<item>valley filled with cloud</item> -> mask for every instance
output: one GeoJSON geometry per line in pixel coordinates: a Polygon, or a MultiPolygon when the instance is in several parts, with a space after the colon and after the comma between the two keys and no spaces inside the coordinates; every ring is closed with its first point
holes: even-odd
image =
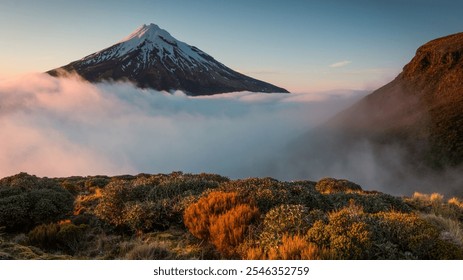
{"type": "Polygon", "coordinates": [[[233,178],[255,176],[276,176],[285,172],[273,170],[267,166],[278,159],[292,140],[334,115],[338,111],[353,103],[367,93],[360,91],[346,91],[298,94],[269,94],[242,92],[198,97],[187,96],[181,92],[169,93],[137,88],[128,83],[109,83],[91,84],[76,77],[64,78],[55,78],[45,74],[30,74],[14,80],[4,81],[0,84],[0,136],[2,143],[0,158],[0,177],[26,172],[41,176],[60,176],[105,174],[109,175],[146,172],[153,173],[176,171],[219,173],[233,178]]]}

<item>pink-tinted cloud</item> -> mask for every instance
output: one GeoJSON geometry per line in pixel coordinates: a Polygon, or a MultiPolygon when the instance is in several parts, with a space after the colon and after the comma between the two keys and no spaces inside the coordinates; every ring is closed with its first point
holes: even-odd
{"type": "Polygon", "coordinates": [[[353,98],[347,94],[270,94],[242,92],[203,97],[190,97],[178,91],[174,94],[139,89],[127,83],[105,84],[90,84],[76,77],[58,79],[44,74],[31,74],[15,80],[0,82],[0,178],[20,172],[27,172],[43,176],[58,176],[150,172],[154,173],[181,170],[187,172],[214,172],[233,177],[269,175],[257,167],[262,166],[292,139],[327,117],[334,115],[340,108],[352,102],[353,98]]]}

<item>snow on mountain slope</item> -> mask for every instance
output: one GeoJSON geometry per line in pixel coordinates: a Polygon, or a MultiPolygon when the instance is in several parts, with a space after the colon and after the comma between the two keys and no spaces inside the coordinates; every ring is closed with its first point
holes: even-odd
{"type": "Polygon", "coordinates": [[[149,24],[140,27],[115,45],[85,57],[60,68],[48,71],[50,75],[58,76],[65,72],[76,72],[84,78],[92,82],[97,82],[105,80],[117,80],[131,81],[140,87],[166,91],[181,90],[191,95],[207,95],[219,93],[238,91],[267,92],[289,92],[284,89],[252,78],[239,73],[227,67],[199,49],[176,39],[165,30],[154,24],[149,24]]]}

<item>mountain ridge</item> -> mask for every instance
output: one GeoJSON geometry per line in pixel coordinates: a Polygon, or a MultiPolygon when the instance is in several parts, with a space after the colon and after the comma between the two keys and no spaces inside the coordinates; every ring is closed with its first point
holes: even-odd
{"type": "Polygon", "coordinates": [[[421,190],[461,195],[463,191],[461,173],[463,169],[463,32],[430,41],[417,49],[416,55],[403,67],[403,71],[390,82],[374,91],[326,122],[297,138],[287,148],[286,165],[291,165],[295,176],[303,177],[328,176],[341,176],[363,184],[374,184],[395,193],[402,193],[412,186],[420,186],[421,190]]]}
{"type": "Polygon", "coordinates": [[[244,75],[229,68],[198,48],[177,40],[166,31],[155,24],[145,24],[117,43],[109,47],[61,67],[46,72],[53,76],[61,76],[69,72],[74,72],[91,82],[99,82],[108,80],[119,81],[129,81],[142,88],[150,88],[162,91],[171,91],[180,90],[190,95],[209,95],[221,93],[240,91],[262,92],[269,93],[274,92],[289,93],[286,89],[244,75]]]}
{"type": "Polygon", "coordinates": [[[416,54],[409,63],[404,66],[402,72],[391,82],[375,91],[330,121],[329,126],[340,128],[347,132],[371,139],[378,143],[378,138],[383,138],[383,142],[395,141],[406,146],[414,146],[418,153],[423,153],[417,157],[427,162],[427,166],[442,167],[448,165],[455,166],[463,163],[463,33],[457,33],[430,41],[417,49],[416,54]]]}

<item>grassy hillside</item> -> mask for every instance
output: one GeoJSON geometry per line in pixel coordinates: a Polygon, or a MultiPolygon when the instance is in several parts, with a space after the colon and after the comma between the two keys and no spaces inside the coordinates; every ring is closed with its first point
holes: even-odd
{"type": "Polygon", "coordinates": [[[319,181],[282,182],[269,178],[256,178],[233,180],[214,174],[186,174],[176,172],[169,174],[106,177],[102,176],[58,178],[40,178],[23,173],[0,180],[0,259],[463,259],[463,200],[454,197],[446,201],[440,194],[427,195],[416,193],[411,197],[397,197],[374,191],[365,191],[358,185],[349,181],[326,178],[319,181]]]}

